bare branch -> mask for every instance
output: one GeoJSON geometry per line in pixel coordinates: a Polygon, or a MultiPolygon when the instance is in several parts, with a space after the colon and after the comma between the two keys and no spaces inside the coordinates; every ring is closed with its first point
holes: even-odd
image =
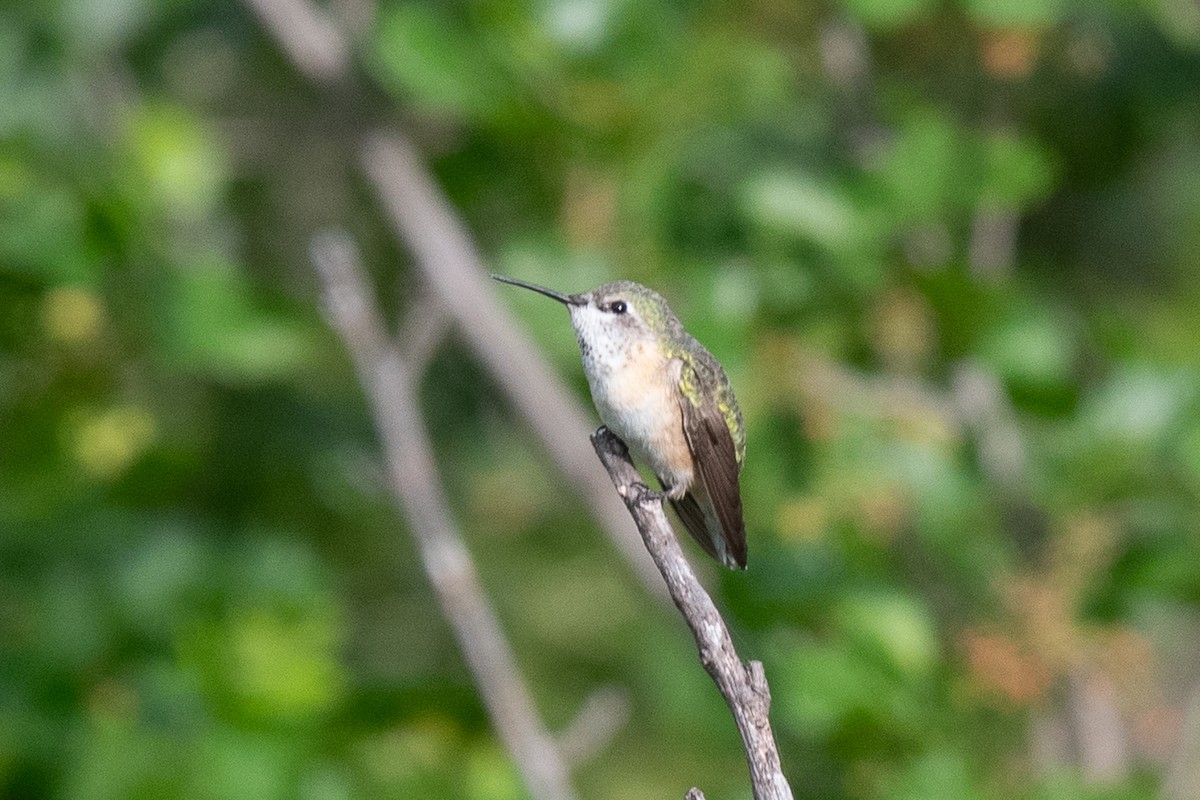
{"type": "Polygon", "coordinates": [[[1091,784],[1112,784],[1126,777],[1130,769],[1130,757],[1125,739],[1126,735],[1116,697],[1117,691],[1111,680],[1101,673],[1086,674],[1076,669],[1068,678],[1068,711],[1072,721],[1079,755],[1078,760],[1085,781],[1091,784]]]}
{"type": "Polygon", "coordinates": [[[404,359],[410,366],[414,374],[421,375],[447,336],[452,322],[448,314],[436,299],[423,290],[408,307],[405,322],[397,339],[397,345],[401,350],[404,359]]]}
{"type": "Polygon", "coordinates": [[[782,769],[769,718],[770,694],[762,664],[756,661],[743,662],[736,651],[726,625],[711,598],[698,581],[683,553],[663,510],[661,495],[651,492],[642,482],[630,459],[624,443],[603,426],[591,438],[594,448],[636,524],[647,549],[666,582],[671,598],[684,617],[697,643],[700,661],[724,697],[733,715],[742,739],[750,771],[755,800],[791,800],[793,795],[782,769]]]}
{"type": "Polygon", "coordinates": [[[329,82],[343,78],[348,73],[349,47],[347,40],[322,10],[305,0],[246,0],[285,51],[294,65],[310,79],[319,82],[329,82]]]}
{"type": "Polygon", "coordinates": [[[804,396],[839,410],[876,417],[906,419],[934,419],[952,434],[957,434],[962,426],[953,403],[920,381],[895,377],[880,377],[866,374],[818,357],[803,357],[799,363],[797,391],[804,396]]]}
{"type": "Polygon", "coordinates": [[[605,748],[612,738],[629,721],[630,705],[627,691],[620,687],[610,686],[600,688],[589,695],[573,720],[558,736],[559,745],[564,757],[570,765],[575,766],[585,763],[605,748]]]}
{"type": "Polygon", "coordinates": [[[1195,688],[1186,704],[1176,752],[1167,770],[1162,793],[1163,800],[1193,800],[1200,795],[1200,688],[1195,688]]]}
{"type": "Polygon", "coordinates": [[[972,274],[985,280],[997,280],[1011,274],[1015,260],[1019,218],[1015,211],[1008,209],[979,208],[976,213],[972,226],[969,249],[969,263],[972,274]]]}
{"type": "Polygon", "coordinates": [[[320,276],[329,317],[351,355],[368,398],[383,446],[395,502],[417,542],[421,559],[443,611],[452,628],[494,726],[518,766],[532,796],[540,800],[575,800],[566,764],[555,743],[542,724],[501,627],[481,587],[471,557],[452,520],[420,416],[417,386],[408,367],[388,342],[383,321],[361,269],[353,243],[344,233],[326,233],[313,239],[312,256],[320,276]]]}
{"type": "Polygon", "coordinates": [[[1027,449],[1010,403],[998,376],[975,361],[965,360],[955,365],[952,377],[952,398],[956,413],[975,432],[979,442],[981,457],[980,461],[987,478],[999,487],[1012,492],[1023,492],[1028,463],[1027,449]]]}
{"type": "Polygon", "coordinates": [[[693,787],[685,794],[685,800],[706,800],[705,796],[702,791],[697,788],[693,787]]]}
{"type": "Polygon", "coordinates": [[[650,593],[662,597],[662,588],[653,566],[635,538],[626,517],[594,461],[572,444],[590,433],[589,416],[544,359],[507,308],[497,300],[484,265],[467,232],[410,143],[398,134],[375,137],[364,152],[364,169],[371,180],[398,235],[407,242],[430,289],[463,332],[466,341],[532,429],[567,481],[581,494],[595,518],[623,554],[650,593]]]}
{"type": "MultiPolygon", "coordinates": [[[[487,272],[470,236],[410,143],[399,133],[374,135],[364,153],[363,166],[384,204],[395,231],[408,244],[433,294],[463,331],[467,342],[534,432],[565,478],[576,490],[650,595],[666,600],[657,576],[595,463],[572,444],[591,431],[590,415],[549,367],[507,308],[498,302],[487,280],[487,272]]],[[[349,41],[340,29],[307,0],[246,0],[298,69],[316,83],[332,83],[349,76],[349,41]]]]}

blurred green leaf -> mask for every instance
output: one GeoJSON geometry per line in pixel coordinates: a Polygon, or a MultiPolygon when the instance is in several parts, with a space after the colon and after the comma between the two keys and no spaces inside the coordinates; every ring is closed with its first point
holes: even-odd
{"type": "Polygon", "coordinates": [[[1024,207],[1047,196],[1054,185],[1055,171],[1050,155],[1033,139],[1020,137],[1008,132],[988,134],[982,142],[984,170],[981,198],[983,204],[1015,209],[1024,207]]]}
{"type": "Polygon", "coordinates": [[[608,0],[548,0],[540,3],[542,24],[551,37],[566,49],[581,53],[595,52],[610,35],[617,4],[608,0]]]}
{"type": "Polygon", "coordinates": [[[888,191],[893,211],[901,220],[926,220],[940,216],[954,210],[968,199],[977,174],[978,165],[973,162],[970,144],[963,135],[943,114],[927,109],[922,109],[905,120],[888,149],[881,165],[880,176],[888,191]]]}
{"type": "Polygon", "coordinates": [[[187,220],[211,212],[219,200],[226,180],[225,154],[214,133],[204,121],[180,106],[162,104],[138,107],[126,120],[128,143],[132,157],[147,181],[148,187],[171,215],[187,220]]]}
{"type": "Polygon", "coordinates": [[[894,787],[885,795],[891,800],[961,800],[986,796],[984,789],[973,781],[969,767],[962,756],[952,751],[935,751],[923,756],[908,767],[898,778],[894,787]]]}
{"type": "Polygon", "coordinates": [[[913,598],[896,592],[880,591],[859,591],[842,598],[835,613],[846,636],[896,669],[899,674],[910,680],[928,680],[939,661],[940,651],[933,619],[929,611],[913,598]]]}
{"type": "Polygon", "coordinates": [[[65,37],[83,54],[96,54],[123,44],[131,38],[146,24],[154,9],[154,4],[143,0],[75,0],[75,2],[63,3],[58,10],[65,37]]]}
{"type": "Polygon", "coordinates": [[[842,0],[842,4],[859,20],[869,28],[881,30],[885,30],[916,22],[937,8],[937,4],[931,0],[899,0],[895,3],[884,0],[842,0]]]}
{"type": "Polygon", "coordinates": [[[6,269],[32,276],[50,283],[76,283],[89,284],[96,282],[99,263],[84,247],[85,211],[80,199],[66,187],[50,184],[23,162],[14,160],[5,162],[0,155],[0,258],[6,269]]]}
{"type": "Polygon", "coordinates": [[[449,113],[471,119],[486,119],[502,108],[507,98],[507,84],[494,63],[489,63],[486,51],[477,32],[454,18],[445,7],[409,2],[387,7],[378,19],[373,36],[373,66],[380,80],[395,93],[432,112],[449,113]]]}
{"type": "Polygon", "coordinates": [[[132,553],[121,568],[116,587],[132,627],[151,635],[169,635],[177,631],[203,596],[205,588],[212,579],[216,564],[205,545],[185,531],[167,529],[145,542],[140,549],[132,553]]]}
{"type": "MultiPolygon", "coordinates": [[[[82,723],[78,736],[79,749],[64,790],[68,796],[82,800],[120,800],[133,797],[162,797],[181,796],[182,773],[179,767],[184,755],[167,737],[157,736],[135,724],[135,720],[121,714],[111,714],[103,711],[82,723]]],[[[125,689],[114,686],[111,690],[118,693],[125,689]]]]}
{"type": "Polygon", "coordinates": [[[35,609],[36,621],[32,643],[42,656],[44,668],[66,669],[81,673],[101,660],[109,646],[111,632],[100,593],[94,584],[82,576],[63,574],[44,587],[43,593],[35,609]]]}
{"type": "Polygon", "coordinates": [[[1049,308],[1016,305],[1009,309],[1005,317],[984,331],[978,346],[978,355],[1005,380],[1022,387],[1042,390],[1057,389],[1070,385],[1075,376],[1077,359],[1076,335],[1068,321],[1049,308]]]}
{"type": "Polygon", "coordinates": [[[980,23],[993,26],[1048,26],[1058,21],[1067,12],[1068,4],[1063,0],[960,0],[970,16],[980,23]]]}
{"type": "Polygon", "coordinates": [[[789,656],[786,667],[782,661],[774,679],[779,698],[781,718],[804,737],[823,738],[830,736],[854,714],[880,710],[880,703],[890,691],[889,680],[876,666],[838,645],[813,643],[799,646],[789,656]]]}
{"type": "Polygon", "coordinates": [[[169,353],[185,366],[233,381],[270,381],[290,377],[303,368],[313,356],[314,342],[311,334],[300,322],[278,313],[261,309],[252,294],[249,286],[230,265],[206,264],[182,271],[178,275],[177,294],[173,299],[169,353]]]}
{"type": "Polygon", "coordinates": [[[192,756],[196,763],[193,785],[189,789],[189,795],[206,800],[273,800],[293,795],[295,760],[284,743],[258,734],[224,731],[219,734],[205,738],[202,746],[192,756]]]}
{"type": "Polygon", "coordinates": [[[1197,397],[1200,386],[1192,373],[1166,373],[1144,364],[1131,364],[1117,370],[1083,401],[1079,419],[1090,439],[1099,442],[1117,442],[1131,446],[1155,447],[1173,429],[1185,407],[1197,397]]]}
{"type": "Polygon", "coordinates": [[[525,795],[514,766],[509,758],[494,746],[490,745],[473,747],[468,759],[465,776],[466,790],[465,796],[477,800],[519,800],[525,795]]]}
{"type": "Polygon", "coordinates": [[[808,239],[830,247],[844,246],[852,235],[856,220],[854,207],[840,190],[829,184],[819,182],[802,175],[774,172],[749,179],[743,191],[745,209],[748,216],[757,223],[776,231],[808,239]]]}

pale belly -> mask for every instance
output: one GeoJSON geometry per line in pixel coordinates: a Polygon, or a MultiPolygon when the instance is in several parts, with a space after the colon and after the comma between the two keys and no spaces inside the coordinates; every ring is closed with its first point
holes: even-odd
{"type": "Polygon", "coordinates": [[[637,462],[650,468],[666,487],[681,492],[691,484],[694,476],[692,458],[684,435],[677,394],[677,378],[661,359],[647,357],[633,360],[597,379],[588,378],[592,396],[602,422],[626,443],[637,462]]]}

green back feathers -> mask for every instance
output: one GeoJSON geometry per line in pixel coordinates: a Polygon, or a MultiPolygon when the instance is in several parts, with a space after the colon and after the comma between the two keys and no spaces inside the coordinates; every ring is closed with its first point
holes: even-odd
{"type": "Polygon", "coordinates": [[[697,407],[704,401],[698,381],[715,388],[713,399],[731,435],[739,468],[743,462],[745,449],[745,435],[742,416],[730,383],[723,369],[712,354],[690,335],[683,333],[689,341],[675,353],[685,364],[680,381],[680,391],[697,407]]]}

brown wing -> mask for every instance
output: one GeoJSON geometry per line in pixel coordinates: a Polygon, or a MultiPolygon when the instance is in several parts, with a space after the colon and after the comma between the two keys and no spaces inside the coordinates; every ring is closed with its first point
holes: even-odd
{"type": "MultiPolygon", "coordinates": [[[[741,568],[745,568],[747,552],[743,514],[738,478],[739,469],[734,442],[728,426],[715,401],[701,400],[699,405],[694,404],[681,392],[680,399],[684,432],[698,473],[697,477],[711,503],[728,556],[741,568]]],[[[681,502],[674,505],[691,534],[705,545],[698,533],[707,530],[704,512],[690,492],[681,502]]],[[[709,543],[704,549],[713,555],[714,543],[709,543]]]]}
{"type": "Polygon", "coordinates": [[[720,555],[716,550],[713,535],[709,530],[709,525],[695,495],[691,491],[679,499],[670,499],[671,504],[687,530],[692,537],[710,557],[717,561],[722,562],[720,555]]]}

